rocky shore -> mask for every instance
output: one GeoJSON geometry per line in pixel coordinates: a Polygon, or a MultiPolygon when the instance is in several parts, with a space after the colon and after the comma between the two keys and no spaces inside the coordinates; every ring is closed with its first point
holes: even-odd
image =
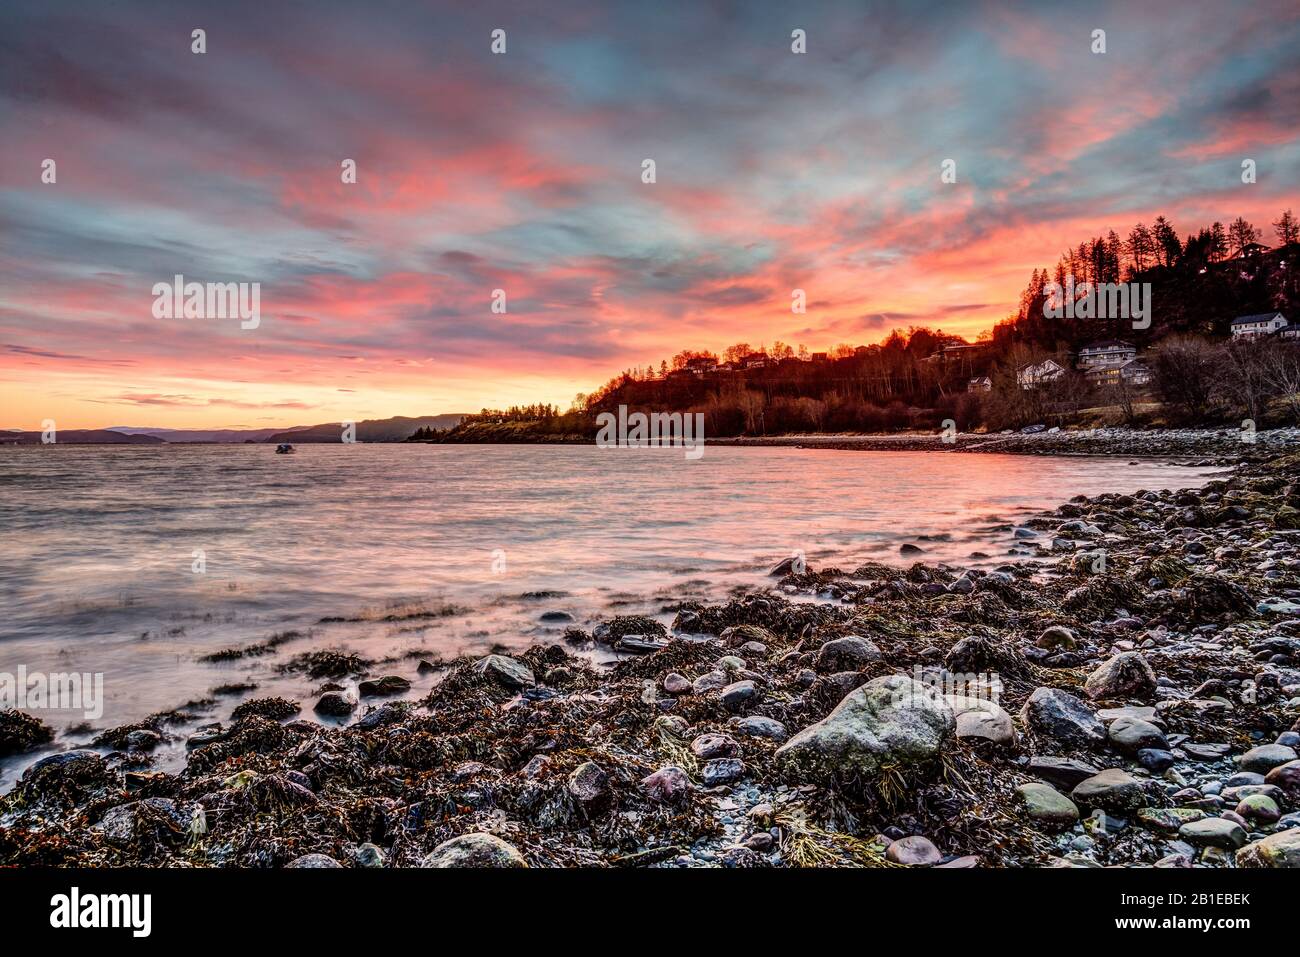
{"type": "Polygon", "coordinates": [[[1236,428],[1210,429],[1139,429],[1117,428],[1077,429],[1045,429],[1037,432],[958,433],[945,442],[938,433],[906,433],[879,435],[816,435],[709,439],[709,444],[723,446],[788,446],[842,450],[887,451],[971,452],[1028,455],[1111,455],[1177,457],[1196,464],[1234,464],[1244,461],[1262,461],[1300,442],[1300,429],[1288,428],[1246,433],[1236,428]]]}
{"type": "MultiPolygon", "coordinates": [[[[570,628],[564,643],[419,667],[440,669],[443,679],[419,702],[384,700],[409,688],[409,677],[331,652],[310,652],[297,664],[315,684],[310,699],[253,698],[227,724],[204,727],[189,738],[185,770],[172,774],[152,769],[150,753],[177,725],[171,714],[101,734],[97,747],[42,757],[0,801],[0,864],[73,866],[400,867],[527,866],[1300,867],[1300,458],[1264,443],[1229,477],[1197,490],[1078,498],[1017,530],[1017,552],[994,571],[930,565],[774,570],[771,588],[720,604],[678,603],[671,630],[651,618],[613,617],[589,633],[570,628]],[[615,665],[599,667],[583,652],[599,644],[620,653],[615,665]],[[362,704],[331,678],[363,673],[362,704]],[[341,728],[311,721],[312,712],[353,717],[341,728]]],[[[48,729],[12,712],[0,714],[0,742],[13,749],[41,746],[48,729]]]]}

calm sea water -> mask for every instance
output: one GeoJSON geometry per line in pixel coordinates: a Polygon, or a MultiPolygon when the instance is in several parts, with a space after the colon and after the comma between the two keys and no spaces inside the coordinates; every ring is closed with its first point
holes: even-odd
{"type": "MultiPolygon", "coordinates": [[[[307,446],[286,457],[267,446],[29,447],[0,449],[0,671],[103,672],[106,706],[95,727],[109,728],[204,696],[216,685],[248,681],[259,684],[256,694],[284,694],[306,702],[312,687],[303,677],[277,675],[274,665],[311,648],[340,648],[392,662],[376,671],[401,674],[426,687],[406,653],[448,657],[497,645],[522,648],[571,624],[541,618],[562,611],[583,627],[615,613],[664,614],[665,602],[686,595],[716,599],[735,587],[768,587],[765,569],[799,548],[812,564],[851,568],[864,559],[896,561],[901,542],[919,542],[930,559],[969,564],[972,551],[1006,556],[1013,522],[1079,494],[1200,485],[1212,470],[1118,459],[710,447],[699,461],[686,461],[681,450],[571,447],[307,446]],[[211,665],[196,659],[215,650],[248,644],[289,629],[307,633],[272,656],[211,665]]],[[[82,714],[45,712],[41,717],[61,731],[83,720],[82,714]]],[[[237,698],[220,698],[206,720],[225,717],[237,698]]],[[[17,761],[0,768],[0,787],[11,782],[17,761]]],[[[83,732],[63,736],[62,747],[87,740],[83,732]]]]}

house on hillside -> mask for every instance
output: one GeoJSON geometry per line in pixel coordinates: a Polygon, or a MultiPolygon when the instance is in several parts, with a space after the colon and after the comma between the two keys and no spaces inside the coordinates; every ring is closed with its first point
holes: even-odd
{"type": "Polygon", "coordinates": [[[752,353],[741,359],[741,368],[748,369],[764,368],[768,363],[768,357],[760,353],[752,353]]]}
{"type": "Polygon", "coordinates": [[[1065,374],[1065,369],[1054,360],[1046,359],[1041,362],[1023,366],[1017,370],[1017,381],[1022,389],[1029,390],[1058,379],[1065,374]]]}
{"type": "Polygon", "coordinates": [[[685,362],[685,370],[695,375],[700,376],[717,371],[718,359],[711,357],[694,357],[685,362]]]}
{"type": "Polygon", "coordinates": [[[1269,247],[1257,242],[1251,242],[1244,246],[1238,257],[1244,259],[1257,257],[1262,253],[1268,251],[1269,247]]]}
{"type": "Polygon", "coordinates": [[[992,390],[992,382],[990,376],[983,376],[970,379],[966,391],[969,393],[988,392],[992,390]]]}
{"type": "Polygon", "coordinates": [[[1104,340],[1088,344],[1079,351],[1077,365],[1080,370],[1086,371],[1099,368],[1112,368],[1121,366],[1136,359],[1137,349],[1131,344],[1120,340],[1104,340]]]}
{"type": "Polygon", "coordinates": [[[1246,337],[1253,337],[1273,334],[1288,325],[1288,320],[1280,310],[1258,314],[1240,316],[1232,320],[1230,325],[1233,338],[1246,337]]]}
{"type": "Polygon", "coordinates": [[[814,352],[809,356],[809,361],[816,362],[826,362],[829,358],[828,353],[824,352],[814,352]]]}
{"type": "Polygon", "coordinates": [[[1096,364],[1086,370],[1084,375],[1088,382],[1096,386],[1107,387],[1123,384],[1134,387],[1140,387],[1151,383],[1151,374],[1149,368],[1138,359],[1133,358],[1118,364],[1096,364]]]}

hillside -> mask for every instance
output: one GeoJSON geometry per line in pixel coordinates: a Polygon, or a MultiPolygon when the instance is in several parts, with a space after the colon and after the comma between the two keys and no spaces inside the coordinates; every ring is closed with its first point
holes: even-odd
{"type": "MultiPolygon", "coordinates": [[[[157,445],[163,444],[162,440],[152,435],[136,434],[128,434],[110,430],[85,430],[70,429],[56,431],[56,444],[64,445],[77,444],[157,445]]],[[[37,445],[42,444],[42,431],[11,431],[0,433],[0,444],[37,445]]]]}
{"type": "MultiPolygon", "coordinates": [[[[364,420],[356,423],[356,442],[403,442],[419,429],[441,430],[455,428],[466,416],[462,414],[441,414],[432,416],[414,417],[399,416],[386,419],[364,420]]],[[[341,422],[331,422],[274,433],[263,440],[272,443],[342,443],[343,428],[341,422]]]]}

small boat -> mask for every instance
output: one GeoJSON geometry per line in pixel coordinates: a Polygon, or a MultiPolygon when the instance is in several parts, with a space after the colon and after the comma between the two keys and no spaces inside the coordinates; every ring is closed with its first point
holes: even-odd
{"type": "Polygon", "coordinates": [[[276,451],[277,454],[290,454],[296,451],[292,445],[287,443],[282,443],[277,446],[276,451]]]}

